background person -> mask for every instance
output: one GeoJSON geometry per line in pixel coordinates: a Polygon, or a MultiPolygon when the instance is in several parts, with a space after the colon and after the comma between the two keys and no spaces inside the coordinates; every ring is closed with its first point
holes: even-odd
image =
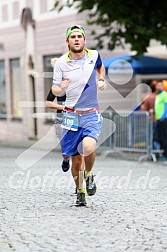
{"type": "Polygon", "coordinates": [[[158,140],[160,144],[160,148],[163,150],[164,150],[163,156],[164,156],[166,160],[167,156],[167,93],[164,89],[162,81],[158,81],[156,85],[156,89],[155,108],[155,115],[157,122],[157,128],[158,140]]]}
{"type": "Polygon", "coordinates": [[[145,100],[141,105],[141,111],[147,111],[149,112],[151,117],[152,117],[153,127],[153,149],[155,150],[159,150],[160,148],[159,144],[157,140],[157,123],[156,118],[154,112],[155,103],[156,93],[156,84],[151,84],[153,83],[149,84],[150,89],[151,87],[151,92],[148,98],[146,99],[145,100]]]}
{"type": "MultiPolygon", "coordinates": [[[[52,92],[52,90],[50,90],[47,96],[45,104],[46,104],[46,107],[56,110],[57,110],[55,122],[56,135],[60,141],[60,146],[61,144],[62,130],[61,126],[62,118],[62,112],[65,107],[63,104],[65,101],[66,97],[65,95],[61,97],[56,97],[52,92]],[[57,98],[57,102],[55,101],[57,98]]],[[[70,162],[69,158],[64,158],[61,165],[63,172],[67,172],[69,170],[70,166],[70,162]]]]}
{"type": "MultiPolygon", "coordinates": [[[[46,107],[57,110],[56,117],[55,121],[56,135],[60,141],[60,146],[61,144],[61,139],[62,133],[61,124],[62,116],[62,112],[65,107],[64,104],[66,99],[66,95],[60,96],[62,97],[57,97],[52,93],[52,89],[51,88],[47,96],[46,101],[46,107]],[[57,98],[57,102],[55,101],[57,98]]],[[[70,163],[69,158],[64,158],[61,166],[63,171],[66,172],[68,171],[70,167],[70,163]]],[[[54,67],[58,58],[52,58],[51,60],[51,64],[54,69],[54,67]]]]}

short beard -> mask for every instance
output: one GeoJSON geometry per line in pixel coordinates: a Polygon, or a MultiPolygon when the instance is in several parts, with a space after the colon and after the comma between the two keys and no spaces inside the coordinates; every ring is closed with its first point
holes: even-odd
{"type": "Polygon", "coordinates": [[[81,53],[83,51],[84,47],[84,45],[82,48],[76,49],[72,47],[72,49],[70,46],[70,50],[74,53],[81,53]]]}

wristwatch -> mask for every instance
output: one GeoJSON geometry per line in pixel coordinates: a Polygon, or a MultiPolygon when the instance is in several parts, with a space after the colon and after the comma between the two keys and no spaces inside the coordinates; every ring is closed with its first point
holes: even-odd
{"type": "Polygon", "coordinates": [[[101,81],[105,82],[105,79],[103,78],[101,78],[97,81],[101,81]]]}

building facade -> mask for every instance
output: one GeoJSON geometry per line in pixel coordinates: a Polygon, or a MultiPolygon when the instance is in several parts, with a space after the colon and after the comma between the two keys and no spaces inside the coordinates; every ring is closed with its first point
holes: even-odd
{"type": "MultiPolygon", "coordinates": [[[[53,123],[50,118],[50,114],[46,114],[48,111],[45,106],[45,100],[50,88],[52,84],[52,68],[49,60],[54,57],[59,57],[67,51],[67,47],[65,41],[65,34],[67,27],[73,24],[81,24],[86,26],[86,20],[88,17],[84,14],[78,15],[76,10],[71,8],[65,8],[60,14],[55,10],[52,11],[55,1],[39,0],[0,0],[0,129],[0,140],[16,140],[39,139],[47,133],[53,123]]],[[[87,36],[88,46],[95,44],[90,34],[92,28],[87,27],[87,36]]]]}
{"type": "MultiPolygon", "coordinates": [[[[46,108],[45,103],[46,97],[52,84],[52,68],[50,62],[51,58],[55,57],[59,57],[67,51],[67,47],[65,41],[65,33],[68,26],[75,24],[81,24],[86,28],[87,36],[87,47],[92,47],[96,44],[91,34],[92,27],[85,25],[88,18],[87,14],[78,14],[75,8],[66,8],[58,14],[57,10],[52,10],[54,5],[55,0],[0,0],[0,130],[0,140],[18,140],[39,139],[46,135],[53,124],[52,116],[46,108]]],[[[120,49],[110,52],[104,49],[100,52],[103,57],[115,56],[121,54],[127,54],[131,52],[128,46],[124,50],[120,49]]]]}

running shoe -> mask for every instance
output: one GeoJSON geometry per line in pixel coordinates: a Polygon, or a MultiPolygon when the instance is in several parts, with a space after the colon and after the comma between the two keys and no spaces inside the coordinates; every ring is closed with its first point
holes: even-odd
{"type": "Polygon", "coordinates": [[[67,172],[68,171],[70,167],[70,163],[69,160],[63,160],[62,163],[62,168],[63,172],[67,172]]]}
{"type": "Polygon", "coordinates": [[[88,196],[92,196],[96,193],[97,189],[97,188],[96,184],[94,180],[94,176],[92,173],[90,176],[86,176],[85,178],[86,186],[86,191],[88,195],[88,196]]]}
{"type": "Polygon", "coordinates": [[[87,203],[85,197],[85,193],[83,192],[80,193],[79,191],[77,194],[77,198],[75,206],[87,206],[87,203]]]}

